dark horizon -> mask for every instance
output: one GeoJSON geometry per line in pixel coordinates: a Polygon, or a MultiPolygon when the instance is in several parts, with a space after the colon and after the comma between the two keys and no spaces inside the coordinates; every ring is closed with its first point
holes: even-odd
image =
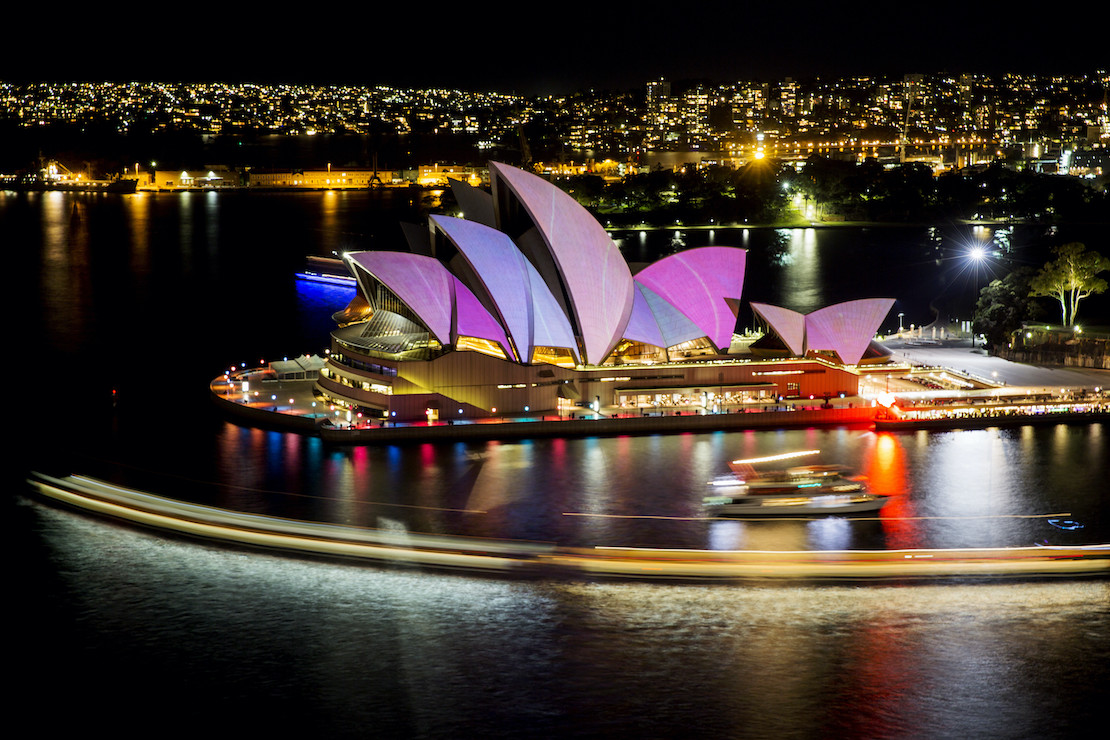
{"type": "Polygon", "coordinates": [[[978,74],[995,76],[1005,74],[1076,75],[1089,74],[1106,68],[1080,62],[1041,69],[1032,64],[1006,66],[970,61],[964,64],[948,63],[942,66],[930,67],[910,62],[900,63],[890,61],[870,67],[865,63],[853,62],[815,67],[783,62],[750,63],[739,60],[700,63],[690,60],[654,65],[650,71],[631,71],[614,61],[608,68],[563,66],[558,75],[541,73],[531,74],[515,70],[478,75],[456,70],[433,70],[419,67],[387,69],[361,74],[343,73],[293,66],[253,70],[249,65],[240,66],[235,74],[228,74],[226,68],[195,66],[186,73],[174,66],[144,66],[141,74],[137,74],[125,64],[104,64],[77,74],[71,69],[40,67],[35,75],[8,75],[3,81],[20,83],[43,82],[94,82],[237,83],[372,87],[381,86],[403,89],[445,89],[533,96],[574,94],[591,90],[620,92],[641,91],[649,81],[661,79],[676,83],[704,81],[714,85],[741,81],[772,82],[789,78],[800,81],[857,77],[901,77],[907,74],[978,74]]]}
{"type": "Polygon", "coordinates": [[[481,17],[465,16],[462,5],[433,2],[420,5],[420,17],[387,18],[389,12],[339,8],[329,16],[300,17],[231,6],[212,12],[184,12],[165,29],[151,23],[147,9],[128,13],[125,3],[114,16],[76,10],[51,23],[57,37],[75,42],[44,47],[27,33],[7,39],[18,60],[4,76],[5,81],[93,81],[238,82],[438,88],[524,94],[566,94],[589,89],[634,90],[653,79],[731,81],[945,73],[1001,73],[1082,74],[1108,67],[1105,51],[1094,37],[1064,45],[1065,31],[1085,28],[1080,17],[1070,27],[1047,28],[1033,17],[997,16],[983,10],[939,2],[922,9],[880,7],[847,15],[793,5],[785,19],[766,9],[736,9],[734,5],[701,4],[684,14],[646,16],[623,9],[591,8],[588,17],[554,12],[540,28],[513,6],[485,8],[481,17]]]}

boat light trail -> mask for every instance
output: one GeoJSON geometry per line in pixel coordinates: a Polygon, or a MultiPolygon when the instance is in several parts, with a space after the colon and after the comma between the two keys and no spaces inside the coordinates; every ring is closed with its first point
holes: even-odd
{"type": "Polygon", "coordinates": [[[547,542],[491,539],[404,532],[398,533],[330,524],[280,519],[185,503],[88,479],[55,478],[36,472],[27,482],[45,497],[112,518],[207,539],[289,551],[376,561],[395,561],[419,565],[566,577],[734,579],[778,577],[797,578],[925,577],[1072,574],[1110,575],[1110,545],[857,551],[849,550],[792,551],[675,549],[610,546],[567,547],[547,542]]]}
{"type": "MultiPolygon", "coordinates": [[[[283,496],[324,501],[337,502],[345,504],[355,504],[361,506],[377,506],[471,514],[487,514],[488,511],[479,509],[440,507],[375,500],[353,500],[332,496],[324,496],[242,486],[227,486],[236,490],[278,496],[283,496]]],[[[107,489],[113,489],[126,496],[128,490],[76,474],[69,477],[77,481],[85,481],[87,485],[94,485],[107,489]]]]}
{"type": "MultiPolygon", "coordinates": [[[[898,521],[1008,519],[1064,518],[1071,517],[1071,513],[1049,513],[1047,514],[1009,514],[989,515],[889,517],[885,516],[867,517],[851,515],[833,518],[848,518],[854,521],[898,521]]],[[[562,512],[562,516],[569,516],[620,519],[652,519],[686,521],[734,521],[741,520],[766,521],[768,517],[707,516],[629,515],[582,512],[562,512]]],[[[774,520],[781,521],[790,519],[813,520],[831,518],[825,515],[812,517],[775,516],[774,520]]]]}
{"type": "Polygon", "coordinates": [[[819,454],[820,450],[809,450],[805,451],[793,452],[770,456],[743,460],[735,460],[731,462],[737,465],[754,464],[767,462],[771,462],[810,455],[819,454]]]}

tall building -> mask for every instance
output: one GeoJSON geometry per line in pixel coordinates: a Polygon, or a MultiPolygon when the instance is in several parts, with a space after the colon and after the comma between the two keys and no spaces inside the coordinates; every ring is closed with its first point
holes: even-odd
{"type": "Polygon", "coordinates": [[[675,132],[678,126],[678,110],[677,101],[671,96],[671,82],[661,79],[647,83],[646,105],[647,109],[647,133],[646,142],[648,146],[658,146],[674,140],[677,136],[675,132]]]}

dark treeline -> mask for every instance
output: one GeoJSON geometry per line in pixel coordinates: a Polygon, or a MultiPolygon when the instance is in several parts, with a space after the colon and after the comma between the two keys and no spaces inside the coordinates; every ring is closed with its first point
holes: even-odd
{"type": "Polygon", "coordinates": [[[557,183],[605,222],[615,225],[634,225],[642,222],[654,225],[726,223],[766,223],[779,222],[789,218],[789,194],[783,186],[783,175],[791,170],[776,163],[760,162],[735,169],[726,167],[686,168],[680,171],[660,170],[626,176],[619,181],[605,180],[596,174],[557,179],[557,183]]]}
{"type": "Polygon", "coordinates": [[[985,167],[946,172],[935,177],[927,164],[909,163],[887,169],[871,158],[859,164],[811,157],[791,185],[814,200],[819,209],[840,215],[847,220],[922,222],[945,218],[976,219],[1016,219],[1038,221],[1105,221],[1110,214],[1106,190],[1076,177],[1044,174],[1029,170],[1015,170],[999,160],[985,167]]]}
{"type": "MultiPolygon", "coordinates": [[[[337,166],[369,166],[376,161],[384,169],[400,169],[433,162],[465,163],[486,161],[470,136],[418,131],[404,138],[390,134],[328,134],[316,136],[287,136],[247,130],[234,135],[205,136],[187,127],[170,127],[155,132],[139,126],[121,135],[110,122],[98,119],[69,124],[55,123],[40,127],[24,127],[13,121],[0,119],[0,173],[36,172],[46,159],[56,159],[75,171],[87,171],[90,177],[111,178],[137,162],[145,168],[151,161],[166,169],[192,169],[215,165],[242,168],[291,169],[322,166],[330,162],[337,166]]],[[[519,160],[519,152],[499,150],[495,153],[503,158],[507,154],[519,160]]]]}
{"type": "Polygon", "coordinates": [[[929,166],[913,162],[889,168],[872,159],[859,163],[812,156],[799,168],[775,161],[758,161],[737,169],[720,166],[630,175],[616,183],[591,175],[562,179],[558,183],[598,216],[612,225],[694,223],[782,223],[798,216],[791,206],[795,195],[814,220],[922,223],[953,219],[1022,220],[1045,222],[1102,222],[1110,219],[1110,200],[1104,188],[1074,177],[1013,170],[1000,162],[983,167],[934,175],[929,166]]]}

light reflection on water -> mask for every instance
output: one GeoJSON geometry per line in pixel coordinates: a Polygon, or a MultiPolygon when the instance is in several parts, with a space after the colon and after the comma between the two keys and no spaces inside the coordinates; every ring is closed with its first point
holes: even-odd
{"type": "MultiPolygon", "coordinates": [[[[172,540],[36,505],[19,507],[28,527],[25,567],[44,561],[55,575],[22,599],[36,653],[17,655],[14,667],[30,687],[57,676],[84,689],[73,696],[72,719],[126,693],[132,722],[163,717],[167,701],[179,706],[174,725],[193,730],[219,717],[224,730],[312,729],[317,736],[357,735],[372,727],[377,735],[416,737],[579,735],[685,736],[691,726],[708,736],[786,737],[1054,737],[1073,736],[1102,714],[1100,674],[1110,656],[1110,585],[1103,581],[1021,582],[899,586],[699,585],[509,581],[299,560],[172,540]]],[[[838,538],[841,520],[816,525],[822,537],[838,538]]],[[[721,521],[714,529],[735,531],[742,523],[721,521]]]]}
{"type": "Polygon", "coordinates": [[[1037,542],[1080,544],[1105,541],[1107,520],[1100,484],[1108,474],[1101,425],[899,434],[847,428],[487,442],[371,447],[330,447],[313,438],[227,426],[219,434],[212,480],[221,491],[214,502],[223,506],[372,527],[381,515],[417,531],[550,541],[566,545],[608,545],[742,549],[852,549],[942,547],[1029,546],[1037,542]],[[819,463],[841,463],[867,477],[874,492],[891,497],[879,514],[810,523],[803,521],[743,521],[737,526],[705,520],[702,502],[709,481],[728,472],[728,461],[802,449],[820,449],[819,463]],[[1083,521],[1084,529],[1066,533],[1045,523],[1055,513],[1083,521]]]}
{"type": "Polygon", "coordinates": [[[804,313],[808,313],[823,307],[825,272],[821,253],[817,250],[816,229],[791,229],[789,233],[787,244],[786,258],[782,261],[784,286],[791,299],[790,308],[804,313]]]}

